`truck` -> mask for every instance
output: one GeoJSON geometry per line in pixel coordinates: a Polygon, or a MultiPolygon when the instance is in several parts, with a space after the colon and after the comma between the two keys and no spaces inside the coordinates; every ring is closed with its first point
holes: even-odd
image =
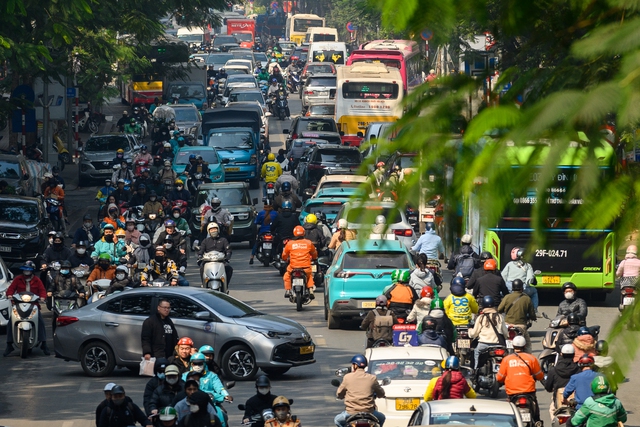
{"type": "Polygon", "coordinates": [[[121,81],[121,97],[123,102],[133,106],[136,105],[145,105],[149,106],[154,103],[155,98],[161,99],[163,95],[163,81],[158,75],[152,74],[145,75],[143,74],[135,74],[130,79],[121,81]]]}
{"type": "Polygon", "coordinates": [[[253,49],[255,40],[256,30],[256,22],[252,19],[236,19],[226,18],[227,34],[235,36],[239,40],[240,47],[253,49]]]}
{"type": "Polygon", "coordinates": [[[178,67],[166,77],[163,83],[163,87],[164,91],[163,95],[164,99],[172,103],[183,104],[193,104],[201,111],[208,109],[206,84],[207,78],[205,67],[199,67],[194,63],[190,64],[182,64],[178,67]]]}

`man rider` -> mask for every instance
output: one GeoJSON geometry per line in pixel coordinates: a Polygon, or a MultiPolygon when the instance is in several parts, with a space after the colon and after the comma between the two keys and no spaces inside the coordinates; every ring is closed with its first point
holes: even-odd
{"type": "Polygon", "coordinates": [[[77,245],[81,241],[88,241],[90,245],[100,239],[100,231],[98,227],[94,225],[91,214],[86,213],[83,218],[83,225],[76,230],[72,243],[72,245],[77,245]]]}
{"type": "Polygon", "coordinates": [[[577,364],[573,360],[575,349],[571,344],[567,344],[562,347],[561,352],[554,366],[550,367],[546,378],[544,384],[546,391],[552,393],[549,407],[550,417],[553,423],[556,419],[555,412],[559,407],[562,400],[562,394],[571,377],[581,371],[577,364]]]}
{"type": "Polygon", "coordinates": [[[143,426],[152,426],[152,422],[130,398],[126,396],[124,388],[120,385],[116,385],[111,389],[112,398],[108,405],[102,411],[98,425],[98,427],[125,427],[134,425],[138,423],[143,426]]]}
{"type": "Polygon", "coordinates": [[[128,202],[131,198],[131,194],[129,190],[125,189],[125,180],[123,179],[119,179],[116,184],[117,186],[116,190],[112,194],[115,198],[118,203],[124,202],[128,202]]]}
{"type": "MultiPolygon", "coordinates": [[[[292,183],[286,181],[281,184],[280,193],[274,198],[274,210],[281,211],[283,203],[288,200],[292,204],[295,209],[302,207],[302,202],[298,197],[292,190],[292,183]]],[[[284,174],[280,177],[285,176],[284,174]]]]}
{"type": "Polygon", "coordinates": [[[410,278],[410,272],[407,270],[401,270],[397,269],[392,272],[391,277],[393,284],[384,293],[384,294],[388,300],[388,307],[400,318],[405,319],[415,303],[419,298],[414,288],[413,288],[408,285],[410,278]]]}
{"type": "Polygon", "coordinates": [[[124,110],[122,116],[118,121],[117,123],[117,127],[118,127],[120,132],[123,132],[124,130],[125,125],[130,122],[130,118],[128,114],[128,111],[124,110]]]}
{"type": "Polygon", "coordinates": [[[325,248],[327,244],[326,239],[323,232],[318,226],[318,220],[316,215],[311,213],[305,217],[303,227],[305,231],[305,238],[312,242],[318,251],[320,251],[325,248]]]}
{"type": "Polygon", "coordinates": [[[563,284],[562,289],[565,298],[558,306],[557,316],[564,315],[562,316],[567,316],[571,313],[577,314],[580,318],[581,322],[586,322],[586,318],[588,314],[588,308],[585,300],[580,298],[576,298],[576,293],[577,289],[576,285],[571,282],[567,282],[563,284]]]}
{"type": "Polygon", "coordinates": [[[140,134],[142,129],[136,118],[132,117],[129,122],[129,123],[125,124],[124,128],[124,132],[130,134],[135,134],[139,135],[140,134]]]}
{"type": "Polygon", "coordinates": [[[42,270],[46,269],[49,263],[56,261],[60,262],[69,259],[71,255],[71,250],[64,245],[64,237],[61,232],[57,232],[53,239],[53,244],[48,247],[44,252],[42,258],[42,270]]]}
{"type": "Polygon", "coordinates": [[[93,267],[95,262],[87,251],[87,247],[88,245],[86,241],[79,241],[75,247],[75,252],[70,256],[69,260],[72,268],[76,268],[82,266],[93,267]]]}
{"type": "MultiPolygon", "coordinates": [[[[22,274],[15,277],[6,291],[6,298],[12,301],[12,296],[17,293],[28,292],[36,294],[42,301],[46,300],[47,294],[44,286],[42,282],[38,277],[34,275],[35,265],[32,261],[26,261],[24,265],[20,267],[22,274]]],[[[41,348],[46,357],[50,355],[46,342],[46,331],[44,321],[39,302],[35,303],[40,313],[38,317],[37,333],[41,348]]],[[[6,340],[7,346],[2,356],[7,357],[13,350],[13,329],[10,321],[6,330],[7,336],[6,340]]]]}
{"type": "Polygon", "coordinates": [[[260,67],[260,71],[257,76],[257,78],[258,82],[263,81],[269,81],[269,77],[270,77],[268,70],[265,68],[260,67]]]}
{"type": "MultiPolygon", "coordinates": [[[[66,260],[60,263],[60,268],[59,273],[56,277],[53,282],[49,284],[47,291],[47,297],[53,297],[54,293],[58,295],[66,291],[74,291],[79,298],[84,298],[84,288],[75,275],[71,274],[71,263],[66,260]]],[[[54,328],[55,330],[55,323],[54,328]]]]}
{"type": "Polygon", "coordinates": [[[229,262],[232,252],[230,245],[227,239],[221,235],[219,223],[212,222],[207,225],[207,232],[208,236],[202,241],[198,254],[198,258],[200,266],[200,274],[202,278],[204,270],[204,264],[200,261],[205,253],[215,251],[225,253],[225,271],[227,279],[227,286],[230,282],[233,274],[233,269],[230,265],[229,262]]]}
{"type": "Polygon", "coordinates": [[[505,313],[505,322],[510,325],[513,325],[521,329],[527,342],[526,350],[529,354],[532,350],[530,336],[528,332],[528,328],[531,322],[537,320],[534,307],[529,296],[524,293],[524,283],[519,279],[515,279],[512,283],[512,293],[505,296],[498,306],[498,313],[505,313]]]}
{"type": "Polygon", "coordinates": [[[286,200],[282,203],[281,210],[271,224],[271,231],[276,236],[277,242],[276,247],[277,252],[281,251],[280,245],[284,239],[289,239],[293,237],[293,231],[295,227],[300,225],[298,217],[294,211],[292,201],[286,200]]]}
{"type": "Polygon", "coordinates": [[[576,402],[576,409],[580,409],[580,408],[588,398],[593,396],[590,386],[591,383],[594,378],[600,375],[593,369],[594,363],[594,359],[592,354],[585,354],[578,360],[577,364],[581,371],[571,376],[562,394],[563,398],[563,403],[567,404],[567,399],[573,394],[576,402]]]}
{"type": "Polygon", "coordinates": [[[290,402],[286,397],[282,396],[278,396],[273,402],[274,418],[270,419],[265,423],[265,427],[300,427],[300,420],[297,418],[292,418],[290,411],[290,402]]]}
{"type": "Polygon", "coordinates": [[[444,255],[444,247],[441,238],[436,233],[434,223],[430,222],[425,224],[426,228],[425,233],[421,236],[413,247],[412,250],[419,254],[420,253],[424,253],[430,259],[438,259],[440,254],[444,255]]]}
{"type": "Polygon", "coordinates": [[[266,196],[266,184],[270,183],[274,183],[274,192],[275,190],[275,184],[277,180],[282,174],[282,169],[280,164],[275,161],[275,156],[273,153],[269,153],[267,157],[267,161],[262,165],[261,174],[261,178],[265,180],[265,185],[263,185],[263,196],[266,196]]]}
{"type": "Polygon", "coordinates": [[[113,172],[112,177],[112,182],[119,182],[119,179],[122,179],[131,183],[133,182],[135,178],[133,172],[129,168],[129,164],[124,158],[120,164],[120,168],[116,171],[113,172]]]}
{"type": "Polygon", "coordinates": [[[593,396],[588,398],[582,406],[567,423],[568,427],[584,425],[589,426],[602,426],[611,427],[620,426],[627,421],[627,413],[619,399],[612,393],[608,380],[603,376],[598,376],[592,380],[590,386],[593,396]]]}
{"type": "Polygon", "coordinates": [[[140,152],[135,156],[133,160],[133,164],[136,165],[139,161],[143,161],[147,163],[147,166],[151,165],[153,160],[152,155],[148,152],[148,148],[146,145],[142,145],[140,149],[140,152]]]}
{"type": "Polygon", "coordinates": [[[149,199],[146,190],[146,186],[143,184],[139,184],[137,188],[136,193],[130,198],[129,206],[133,207],[138,206],[143,206],[149,199]]]}
{"type": "Polygon", "coordinates": [[[169,203],[177,200],[182,200],[188,203],[191,199],[191,195],[189,191],[184,188],[184,182],[180,179],[176,179],[174,183],[175,185],[173,190],[169,193],[168,197],[169,203]]]}
{"type": "Polygon", "coordinates": [[[461,245],[459,249],[458,253],[452,255],[446,267],[450,270],[455,270],[456,265],[458,260],[461,255],[467,254],[472,256],[476,261],[480,258],[471,245],[472,241],[472,236],[469,234],[464,234],[460,241],[461,245]]]}
{"type": "Polygon", "coordinates": [[[175,245],[173,237],[168,233],[161,242],[164,247],[167,258],[175,263],[178,269],[178,286],[189,286],[189,283],[184,276],[186,271],[187,263],[187,256],[184,250],[180,248],[175,245]]]}
{"type": "Polygon", "coordinates": [[[478,277],[473,287],[472,294],[476,299],[477,301],[481,301],[484,296],[491,296],[495,302],[499,302],[504,297],[510,293],[501,275],[497,274],[494,274],[498,263],[493,259],[487,259],[484,263],[483,269],[488,273],[478,277]]]}
{"type": "Polygon", "coordinates": [[[233,217],[227,209],[221,207],[221,200],[217,197],[215,197],[211,200],[210,209],[204,209],[207,207],[206,201],[201,208],[203,212],[203,221],[202,223],[203,227],[212,221],[216,222],[220,226],[220,230],[223,236],[229,235],[232,225],[233,217]]]}
{"type": "MultiPolygon", "coordinates": [[[[244,424],[248,424],[253,416],[262,414],[263,410],[271,408],[275,396],[270,392],[271,386],[269,378],[265,375],[260,375],[256,380],[255,385],[257,393],[246,401],[245,406],[245,410],[242,423],[244,424]]],[[[261,417],[252,423],[252,427],[264,427],[264,419],[261,417]]]]}
{"type": "Polygon", "coordinates": [[[141,286],[147,286],[149,280],[153,281],[153,279],[162,278],[170,282],[171,287],[177,285],[178,281],[178,270],[176,264],[171,260],[166,258],[166,251],[162,245],[155,248],[155,256],[144,269],[141,274],[141,286]]]}
{"type": "Polygon", "coordinates": [[[274,66],[272,70],[272,73],[270,77],[271,81],[276,80],[276,81],[279,85],[284,83],[284,79],[282,73],[281,75],[281,70],[279,66],[274,66]]]}
{"type": "Polygon", "coordinates": [[[311,261],[317,259],[318,255],[315,247],[312,242],[304,238],[305,232],[304,227],[297,225],[293,231],[293,238],[284,247],[281,257],[283,261],[289,262],[283,278],[285,290],[285,298],[290,298],[291,294],[291,272],[295,269],[302,269],[306,272],[307,281],[306,285],[308,289],[310,299],[314,299],[313,291],[314,287],[313,276],[311,268],[311,261]]]}
{"type": "Polygon", "coordinates": [[[386,418],[384,414],[376,410],[375,398],[385,398],[385,391],[378,382],[376,376],[365,372],[367,365],[367,361],[364,355],[358,354],[351,359],[352,371],[344,376],[343,380],[337,391],[336,395],[338,399],[344,399],[345,407],[346,410],[335,417],[334,422],[337,427],[345,427],[347,419],[352,415],[363,412],[372,414],[378,419],[380,427],[382,427],[386,418]]]}

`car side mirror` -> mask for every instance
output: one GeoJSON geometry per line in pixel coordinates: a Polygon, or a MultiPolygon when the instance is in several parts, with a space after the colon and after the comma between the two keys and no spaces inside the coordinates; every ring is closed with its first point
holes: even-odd
{"type": "Polygon", "coordinates": [[[27,180],[29,180],[30,176],[28,173],[25,173],[22,178],[22,179],[26,181],[27,180]]]}
{"type": "Polygon", "coordinates": [[[211,314],[207,311],[202,311],[195,313],[195,318],[199,320],[212,320],[212,318],[211,314]]]}
{"type": "Polygon", "coordinates": [[[361,138],[365,136],[364,135],[362,132],[357,132],[356,136],[361,138]]]}
{"type": "Polygon", "coordinates": [[[253,198],[252,201],[253,205],[257,205],[258,203],[258,198],[253,198]]]}
{"type": "Polygon", "coordinates": [[[284,134],[288,134],[290,132],[289,129],[282,129],[282,133],[284,134]]]}
{"type": "Polygon", "coordinates": [[[222,164],[228,164],[230,161],[230,159],[228,158],[223,158],[221,161],[222,164]]]}
{"type": "Polygon", "coordinates": [[[340,131],[339,133],[341,137],[345,135],[344,131],[340,131]]]}
{"type": "Polygon", "coordinates": [[[313,189],[309,188],[306,188],[304,191],[305,196],[311,197],[313,194],[313,189]]]}

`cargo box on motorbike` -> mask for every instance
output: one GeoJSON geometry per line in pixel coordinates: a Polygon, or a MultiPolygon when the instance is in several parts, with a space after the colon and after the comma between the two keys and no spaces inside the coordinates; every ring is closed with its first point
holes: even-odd
{"type": "Polygon", "coordinates": [[[404,346],[408,345],[413,346],[418,346],[418,335],[415,324],[397,324],[393,326],[393,346],[404,346]]]}

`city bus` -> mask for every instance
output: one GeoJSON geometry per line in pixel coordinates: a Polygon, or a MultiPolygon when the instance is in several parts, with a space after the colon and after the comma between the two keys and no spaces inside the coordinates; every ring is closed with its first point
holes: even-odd
{"type": "Polygon", "coordinates": [[[360,49],[352,51],[349,57],[346,64],[351,65],[360,62],[367,62],[382,63],[388,67],[397,68],[400,72],[402,77],[403,87],[405,94],[409,93],[416,87],[422,83],[423,59],[417,42],[409,40],[375,40],[366,44],[360,49]]]}
{"type": "Polygon", "coordinates": [[[285,30],[286,32],[286,37],[289,41],[294,42],[298,45],[301,45],[305,38],[307,29],[311,27],[325,27],[325,19],[313,14],[297,14],[287,18],[285,30]]]}
{"type": "MultiPolygon", "coordinates": [[[[514,247],[526,248],[525,258],[537,273],[537,289],[559,290],[564,282],[572,281],[578,288],[596,292],[610,292],[614,289],[616,245],[613,229],[577,229],[571,226],[571,212],[583,202],[582,198],[568,197],[569,185],[578,179],[578,175],[589,149],[578,143],[571,143],[560,159],[553,181],[546,187],[544,203],[547,209],[545,228],[546,237],[543,247],[530,247],[533,231],[531,223],[532,207],[540,202],[537,197],[538,183],[542,178],[542,168],[551,149],[548,145],[510,146],[497,161],[506,161],[510,163],[514,181],[529,180],[527,194],[511,194],[511,202],[495,224],[483,224],[481,218],[488,217],[483,212],[483,203],[477,195],[472,194],[465,204],[466,217],[464,227],[473,236],[475,245],[492,254],[498,263],[498,268],[503,268],[511,260],[510,253],[514,247]],[[532,166],[527,164],[534,152],[540,161],[532,166]]],[[[615,151],[608,143],[604,143],[594,152],[601,178],[614,175],[616,167],[615,151]]]]}
{"type": "Polygon", "coordinates": [[[395,122],[401,117],[403,95],[401,74],[398,69],[386,67],[383,63],[358,63],[350,66],[337,67],[336,105],[335,110],[336,120],[339,130],[347,137],[363,135],[368,125],[373,122],[395,122]]]}

